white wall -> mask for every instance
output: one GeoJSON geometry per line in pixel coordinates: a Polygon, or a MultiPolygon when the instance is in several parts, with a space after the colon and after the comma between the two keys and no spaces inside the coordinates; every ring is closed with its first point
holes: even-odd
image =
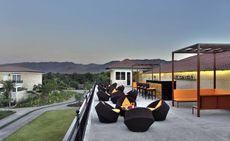
{"type": "Polygon", "coordinates": [[[117,86],[122,85],[127,86],[127,72],[130,72],[130,87],[132,84],[132,73],[131,69],[111,69],[110,72],[110,79],[111,83],[115,83],[115,82],[119,85],[117,86]],[[125,80],[116,80],[116,72],[125,72],[125,80]]]}
{"type": "Polygon", "coordinates": [[[12,99],[15,100],[17,101],[15,102],[20,102],[24,101],[28,98],[29,94],[25,91],[21,91],[19,92],[15,93],[17,92],[12,92],[11,95],[12,99]]]}
{"type": "Polygon", "coordinates": [[[32,90],[34,85],[42,84],[42,73],[36,73],[25,72],[21,73],[21,78],[23,81],[23,87],[27,88],[28,90],[32,90]]]}

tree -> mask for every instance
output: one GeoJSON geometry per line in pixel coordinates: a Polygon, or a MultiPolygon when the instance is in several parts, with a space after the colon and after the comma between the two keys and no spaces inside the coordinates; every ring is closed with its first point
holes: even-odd
{"type": "Polygon", "coordinates": [[[6,98],[6,99],[10,100],[8,101],[9,103],[9,107],[11,107],[11,93],[14,88],[14,84],[13,81],[9,80],[5,81],[3,81],[2,84],[3,84],[4,94],[6,98]]]}

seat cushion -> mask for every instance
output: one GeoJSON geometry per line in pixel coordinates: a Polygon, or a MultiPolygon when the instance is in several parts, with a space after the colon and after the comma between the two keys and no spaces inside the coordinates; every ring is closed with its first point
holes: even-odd
{"type": "Polygon", "coordinates": [[[113,112],[120,113],[120,109],[115,108],[111,110],[115,111],[113,112]]]}

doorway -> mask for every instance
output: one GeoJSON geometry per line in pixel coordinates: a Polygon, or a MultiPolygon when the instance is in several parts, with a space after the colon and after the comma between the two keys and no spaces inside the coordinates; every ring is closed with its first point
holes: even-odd
{"type": "Polygon", "coordinates": [[[127,86],[130,86],[131,84],[131,76],[130,72],[127,72],[127,86]]]}

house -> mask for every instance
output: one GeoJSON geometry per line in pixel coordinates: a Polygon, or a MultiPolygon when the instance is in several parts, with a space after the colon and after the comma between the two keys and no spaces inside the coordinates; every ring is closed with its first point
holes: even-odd
{"type": "Polygon", "coordinates": [[[108,68],[107,68],[110,72],[110,81],[111,83],[115,83],[115,81],[118,85],[131,86],[133,81],[139,81],[139,75],[144,72],[150,69],[152,69],[152,67],[156,67],[153,65],[158,64],[168,63],[166,62],[168,61],[157,59],[147,59],[143,60],[137,59],[126,59],[124,60],[119,62],[112,65],[108,68]]]}
{"type": "Polygon", "coordinates": [[[14,87],[11,97],[12,95],[12,99],[17,101],[18,102],[23,100],[27,98],[28,96],[27,91],[29,91],[33,90],[33,86],[35,85],[42,84],[42,72],[37,70],[34,70],[22,67],[14,66],[0,66],[0,89],[3,88],[3,84],[1,84],[1,80],[2,81],[12,80],[14,83],[14,87]]]}

